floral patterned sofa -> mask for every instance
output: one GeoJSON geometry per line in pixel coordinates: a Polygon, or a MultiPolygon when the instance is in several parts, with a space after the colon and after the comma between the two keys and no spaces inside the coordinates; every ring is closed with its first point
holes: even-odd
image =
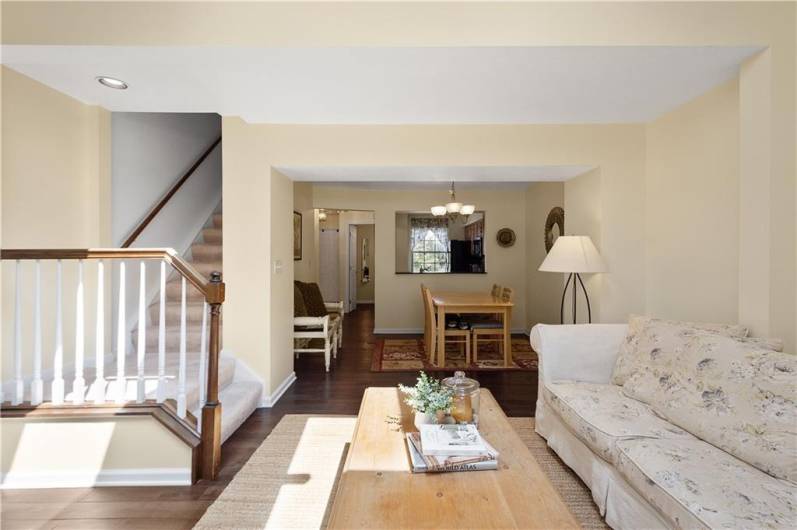
{"type": "Polygon", "coordinates": [[[531,344],[540,356],[539,389],[536,411],[536,430],[590,488],[594,500],[609,525],[616,529],[667,528],[797,528],[797,356],[781,352],[780,342],[746,338],[747,330],[740,326],[672,322],[644,317],[632,317],[628,325],[605,324],[552,326],[539,324],[532,329],[531,344]]]}

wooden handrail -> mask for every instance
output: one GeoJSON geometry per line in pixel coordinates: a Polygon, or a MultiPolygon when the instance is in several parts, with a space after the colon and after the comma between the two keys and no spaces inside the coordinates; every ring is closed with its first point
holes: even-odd
{"type": "Polygon", "coordinates": [[[139,248],[131,249],[109,248],[99,248],[95,249],[0,249],[0,260],[60,260],[105,259],[161,259],[167,262],[201,292],[209,304],[222,303],[224,299],[223,284],[219,285],[203,277],[194,267],[179,256],[173,248],[139,248]]]}
{"type": "Polygon", "coordinates": [[[222,139],[220,135],[213,143],[197,160],[181,178],[173,185],[129,235],[121,246],[123,248],[128,248],[137,238],[157,215],[180,188],[220,143],[222,139]]]}

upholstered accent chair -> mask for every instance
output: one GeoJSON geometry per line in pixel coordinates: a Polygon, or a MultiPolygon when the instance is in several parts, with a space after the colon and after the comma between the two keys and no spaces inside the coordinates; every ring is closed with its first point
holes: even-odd
{"type": "Polygon", "coordinates": [[[338,350],[342,345],[343,321],[344,315],[342,302],[324,303],[319,286],[315,283],[307,283],[294,281],[294,351],[296,358],[301,353],[323,353],[327,372],[330,368],[331,358],[336,358],[338,350]]]}

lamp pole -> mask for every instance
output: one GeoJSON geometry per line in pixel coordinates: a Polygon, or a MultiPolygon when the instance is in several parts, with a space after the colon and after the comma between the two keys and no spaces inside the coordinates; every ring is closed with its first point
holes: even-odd
{"type": "Polygon", "coordinates": [[[560,323],[564,325],[564,305],[567,291],[571,281],[572,281],[572,304],[573,324],[577,324],[577,293],[578,285],[580,284],[586,300],[588,313],[588,323],[591,323],[591,309],[588,294],[581,277],[579,273],[570,273],[566,281],[563,291],[560,307],[560,323]]]}

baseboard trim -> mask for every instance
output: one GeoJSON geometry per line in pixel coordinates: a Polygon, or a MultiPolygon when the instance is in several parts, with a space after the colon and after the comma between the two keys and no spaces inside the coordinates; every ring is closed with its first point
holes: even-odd
{"type": "MultiPolygon", "coordinates": [[[[382,334],[423,334],[424,330],[421,328],[374,328],[373,333],[377,335],[382,334]]],[[[528,336],[530,331],[523,328],[517,328],[511,330],[511,334],[522,334],[528,336]]]]}
{"type": "Polygon", "coordinates": [[[263,398],[258,408],[268,408],[273,407],[287,390],[297,379],[295,372],[292,372],[275,390],[271,395],[263,398]]]}
{"type": "Polygon", "coordinates": [[[191,468],[147,468],[143,469],[115,469],[95,471],[55,471],[33,472],[11,472],[0,475],[0,489],[36,489],[89,487],[100,486],[104,487],[117,486],[186,486],[191,485],[191,468]]]}

